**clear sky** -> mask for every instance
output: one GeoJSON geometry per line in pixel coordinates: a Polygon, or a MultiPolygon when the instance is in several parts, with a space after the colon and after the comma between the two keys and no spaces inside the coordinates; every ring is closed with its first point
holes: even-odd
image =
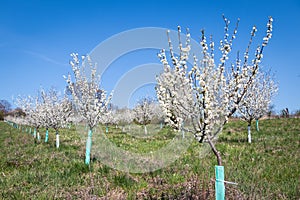
{"type": "MultiPolygon", "coordinates": [[[[30,0],[23,1],[7,0],[0,0],[0,99],[5,99],[11,102],[13,96],[30,94],[34,95],[40,87],[48,88],[53,86],[62,91],[66,84],[62,76],[72,71],[69,65],[70,53],[77,52],[81,55],[89,53],[100,43],[114,35],[134,28],[153,27],[158,27],[176,30],[178,24],[184,28],[189,27],[193,38],[198,41],[200,34],[200,30],[204,28],[208,34],[213,34],[216,42],[222,38],[224,24],[222,18],[222,13],[233,22],[240,17],[240,24],[235,48],[244,51],[253,25],[258,27],[259,34],[255,45],[259,44],[264,34],[268,16],[274,16],[274,33],[269,45],[265,50],[263,62],[263,66],[271,69],[276,74],[276,78],[279,83],[279,93],[274,100],[275,108],[278,111],[286,107],[293,111],[300,108],[300,68],[298,60],[300,56],[300,0],[233,0],[187,0],[175,1],[153,0],[119,1],[113,0],[107,1],[47,0],[34,1],[30,0]]],[[[157,50],[150,50],[143,53],[129,54],[121,58],[118,62],[114,62],[115,67],[119,65],[120,71],[138,65],[151,62],[160,63],[156,56],[157,50]]],[[[110,85],[109,80],[114,78],[112,74],[105,84],[110,85]]]]}

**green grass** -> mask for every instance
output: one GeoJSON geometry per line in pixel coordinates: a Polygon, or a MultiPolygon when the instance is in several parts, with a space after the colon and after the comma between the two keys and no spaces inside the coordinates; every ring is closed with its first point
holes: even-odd
{"type": "MultiPolygon", "coordinates": [[[[49,143],[43,143],[45,129],[41,129],[42,142],[38,142],[29,134],[13,128],[4,122],[0,122],[0,199],[95,199],[103,197],[110,199],[193,199],[197,196],[201,199],[214,199],[214,167],[216,160],[212,153],[202,154],[204,147],[193,141],[186,152],[178,159],[168,167],[157,170],[153,172],[136,174],[119,171],[101,163],[101,159],[93,151],[91,166],[84,165],[86,129],[75,127],[62,130],[60,136],[61,143],[59,149],[55,149],[55,136],[54,131],[50,129],[49,143]]],[[[225,179],[239,184],[233,185],[226,184],[226,199],[300,199],[299,181],[300,177],[300,119],[274,119],[260,121],[260,131],[256,133],[254,123],[252,129],[252,144],[247,144],[247,123],[240,121],[233,121],[226,125],[220,135],[216,146],[221,153],[225,170],[225,179]]],[[[149,132],[155,130],[159,133],[149,136],[143,136],[143,130],[133,126],[132,130],[137,131],[137,135],[123,133],[121,129],[110,127],[106,137],[119,148],[136,153],[147,153],[157,151],[172,141],[175,136],[179,134],[168,128],[159,129],[155,126],[150,125],[149,132]]],[[[93,142],[94,150],[98,145],[97,134],[95,132],[93,142]]],[[[103,133],[106,127],[99,127],[103,133]]]]}

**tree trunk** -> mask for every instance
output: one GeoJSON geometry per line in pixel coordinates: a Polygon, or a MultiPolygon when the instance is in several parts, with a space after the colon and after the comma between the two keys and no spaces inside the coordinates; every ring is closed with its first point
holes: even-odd
{"type": "Polygon", "coordinates": [[[220,154],[217,150],[215,146],[209,138],[208,137],[208,142],[211,148],[217,159],[217,162],[218,166],[222,166],[222,159],[220,154]]]}
{"type": "Polygon", "coordinates": [[[216,200],[224,200],[225,198],[225,192],[224,175],[224,168],[222,165],[222,159],[220,154],[217,150],[215,146],[212,141],[208,138],[208,142],[211,148],[217,159],[217,166],[215,166],[215,174],[216,178],[215,183],[215,194],[216,200]]]}
{"type": "Polygon", "coordinates": [[[92,129],[90,129],[88,133],[88,136],[86,144],[86,151],[85,164],[88,165],[90,164],[90,155],[92,143],[92,129]]]}

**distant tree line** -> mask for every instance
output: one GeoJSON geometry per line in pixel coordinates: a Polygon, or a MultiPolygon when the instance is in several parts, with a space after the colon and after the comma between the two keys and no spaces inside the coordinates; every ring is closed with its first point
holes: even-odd
{"type": "Polygon", "coordinates": [[[24,116],[26,115],[24,111],[20,108],[19,108],[12,109],[12,107],[10,103],[6,100],[0,100],[0,121],[3,121],[5,117],[11,115],[9,116],[19,117],[24,116]]]}

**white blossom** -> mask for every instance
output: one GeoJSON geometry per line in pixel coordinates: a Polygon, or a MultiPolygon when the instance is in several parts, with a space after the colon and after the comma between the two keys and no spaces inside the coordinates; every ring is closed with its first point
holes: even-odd
{"type": "MultiPolygon", "coordinates": [[[[216,64],[218,60],[214,58],[213,48],[209,53],[208,47],[214,48],[212,41],[208,46],[203,30],[200,43],[202,48],[202,55],[201,60],[194,55],[194,60],[193,67],[189,70],[187,62],[191,48],[190,43],[190,34],[188,33],[186,44],[186,48],[182,46],[179,33],[179,43],[180,55],[185,55],[177,58],[173,52],[173,47],[168,33],[168,38],[171,60],[171,65],[167,58],[165,50],[162,50],[159,57],[164,67],[164,71],[161,75],[157,77],[157,85],[156,90],[158,100],[166,117],[166,121],[172,126],[177,129],[182,129],[182,122],[189,121],[192,125],[192,129],[184,128],[189,132],[193,133],[195,137],[199,142],[208,141],[217,157],[219,165],[221,162],[220,155],[214,146],[212,141],[219,132],[223,124],[227,122],[228,117],[232,116],[236,111],[257,73],[262,55],[264,44],[268,44],[264,40],[263,44],[256,49],[254,61],[250,64],[248,63],[249,51],[253,36],[257,30],[253,28],[248,46],[246,50],[242,66],[239,57],[235,65],[233,65],[229,71],[225,69],[227,60],[232,49],[233,41],[237,32],[238,22],[230,40],[229,27],[229,20],[224,17],[225,27],[224,39],[220,41],[220,46],[221,56],[219,64],[216,64]],[[183,52],[182,49],[189,50],[183,52]]],[[[271,37],[272,27],[271,17],[268,23],[267,39],[271,37]]]]}
{"type": "Polygon", "coordinates": [[[84,56],[79,59],[78,54],[73,53],[71,55],[73,59],[70,63],[73,73],[75,81],[72,81],[71,75],[69,74],[66,80],[68,85],[68,88],[71,92],[75,108],[78,113],[86,122],[89,127],[89,129],[86,146],[86,155],[85,162],[88,166],[90,162],[90,154],[92,142],[92,136],[93,128],[105,118],[110,115],[107,115],[108,111],[108,106],[111,99],[111,94],[107,99],[106,91],[100,87],[100,76],[97,76],[97,69],[96,64],[93,64],[89,56],[84,56]]]}
{"type": "Polygon", "coordinates": [[[145,134],[147,134],[147,130],[146,125],[151,123],[156,113],[155,110],[155,106],[154,101],[150,98],[142,98],[137,104],[133,111],[134,111],[134,120],[138,123],[144,126],[144,130],[145,134]]]}
{"type": "Polygon", "coordinates": [[[90,60],[89,56],[83,57],[81,63],[76,53],[71,54],[73,59],[70,63],[73,71],[75,81],[72,81],[71,75],[69,74],[66,80],[68,84],[68,89],[71,91],[76,110],[86,121],[90,129],[92,129],[98,124],[108,111],[108,105],[111,99],[111,95],[107,98],[106,91],[100,87],[100,77],[96,73],[96,65],[93,65],[92,61],[90,60]],[[90,69],[90,77],[88,77],[86,73],[90,69]]]}
{"type": "Polygon", "coordinates": [[[264,116],[269,111],[269,107],[272,99],[277,92],[278,91],[278,87],[277,85],[269,73],[259,71],[257,76],[253,79],[252,83],[248,88],[247,92],[245,93],[244,97],[239,106],[239,110],[238,111],[241,115],[243,119],[247,121],[250,126],[253,119],[257,120],[264,116]]]}

